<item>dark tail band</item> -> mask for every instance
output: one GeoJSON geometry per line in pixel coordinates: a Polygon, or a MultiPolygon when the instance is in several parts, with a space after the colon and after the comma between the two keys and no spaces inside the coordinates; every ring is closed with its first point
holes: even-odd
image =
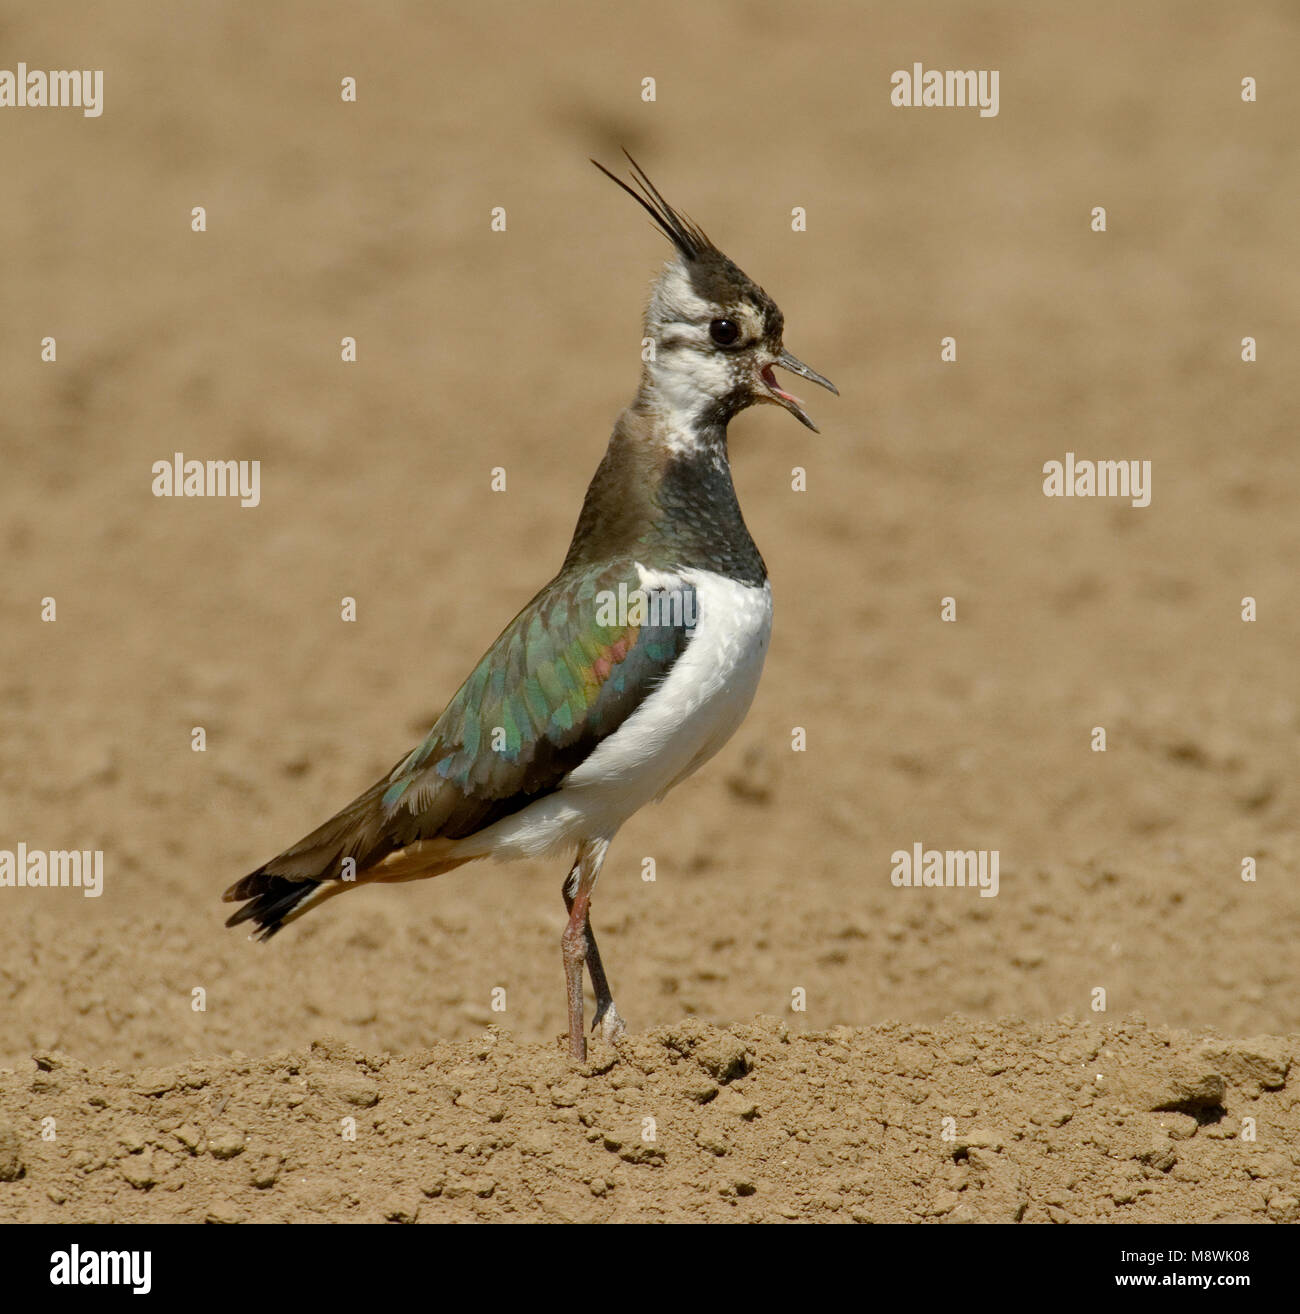
{"type": "Polygon", "coordinates": [[[259,933],[255,933],[258,940],[264,942],[277,933],[306,900],[312,896],[322,883],[316,880],[295,880],[260,870],[238,881],[226,891],[223,897],[226,902],[249,900],[227,920],[226,925],[232,927],[250,921],[255,923],[259,933]]]}

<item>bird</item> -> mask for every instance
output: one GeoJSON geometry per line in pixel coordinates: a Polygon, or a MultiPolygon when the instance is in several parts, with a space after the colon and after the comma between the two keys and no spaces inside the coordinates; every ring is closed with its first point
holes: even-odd
{"type": "Polygon", "coordinates": [[[422,740],[381,779],[318,828],[224,891],[223,900],[243,904],[225,924],[254,923],[250,938],[265,941],[321,903],[362,885],[429,879],[481,858],[518,859],[563,853],[572,856],[562,888],[567,917],[560,944],[566,982],[569,1055],[585,1062],[583,965],[596,996],[592,1030],[614,1044],[625,1034],[589,917],[593,891],[615,834],[632,815],[691,776],[729,740],[751,706],[769,644],[773,602],[766,566],[742,516],[729,465],[727,424],[749,406],[775,403],[817,433],[800,399],[779,385],[776,367],[839,395],[835,386],[785,349],[783,311],[691,221],[670,205],[627,151],[630,184],[594,159],[590,162],[639,204],[672,247],[646,301],[640,387],[620,416],[586,493],[568,551],[557,573],[501,632],[422,740]]]}

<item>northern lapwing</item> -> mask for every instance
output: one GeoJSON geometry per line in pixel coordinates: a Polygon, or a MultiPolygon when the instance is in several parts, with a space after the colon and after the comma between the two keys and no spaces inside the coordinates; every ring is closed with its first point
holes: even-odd
{"type": "Polygon", "coordinates": [[[582,970],[585,961],[597,999],[594,1023],[611,1042],[623,1032],[588,916],[592,891],[614,835],[628,818],[698,770],[734,733],[753,699],[768,645],[773,607],[765,564],[744,523],[728,464],[727,425],[736,414],[756,403],[777,403],[815,431],[799,400],[780,386],[772,370],[778,366],[836,393],[834,385],[784,350],[782,311],[696,225],[671,207],[629,155],[635,187],[596,165],[643,207],[675,249],[652,288],[644,321],[645,351],[639,391],[620,416],[585,498],[567,555],[557,574],[501,633],[418,747],[336,816],[224,892],[225,901],[246,901],[226,924],[253,922],[262,941],[319,904],[358,885],[431,878],[478,858],[514,859],[577,850],[562,890],[569,918],[562,936],[571,1055],[585,1060],[582,970]]]}

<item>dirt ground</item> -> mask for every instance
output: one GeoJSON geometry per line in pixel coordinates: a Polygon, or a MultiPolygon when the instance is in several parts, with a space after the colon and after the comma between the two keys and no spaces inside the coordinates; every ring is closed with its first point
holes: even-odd
{"type": "Polygon", "coordinates": [[[105,1219],[1296,1219],[1300,1206],[1300,1099],[1286,1069],[1300,1046],[1300,795],[1294,354],[1300,281],[1293,5],[684,5],[649,6],[114,6],[6,8],[0,64],[105,69],[105,113],[0,108],[3,409],[0,413],[0,848],[103,850],[104,892],[0,888],[0,1220],[105,1219]],[[723,755],[617,837],[593,916],[630,1038],[580,1072],[562,1057],[561,864],[471,865],[434,883],[349,893],[260,947],[224,927],[220,891],[353,798],[421,737],[483,649],[562,558],[586,483],[637,380],[642,297],[666,247],[586,157],[616,162],[620,145],[783,306],[788,347],[838,383],[842,396],[809,398],[820,437],[769,407],[732,425],[734,477],[777,597],[773,644],[753,711],[723,755]],[[1152,504],[1043,497],[1042,465],[1066,456],[1152,461],[1152,504]],[[923,65],[1000,70],[1000,112],[890,106],[890,73],[923,65]],[[261,503],[153,497],[151,465],[173,456],[261,461],[261,503]],[[891,854],[913,847],[998,850],[999,895],[891,885],[891,854]]]}
{"type": "Polygon", "coordinates": [[[39,1053],[23,1075],[0,1077],[0,1102],[54,1120],[55,1139],[22,1141],[22,1130],[0,1123],[0,1219],[70,1215],[89,1221],[616,1221],[1093,1222],[1300,1221],[1300,1176],[1292,1152],[1300,1126],[1300,1095],[1288,1075],[1297,1045],[1266,1037],[1226,1043],[1131,1023],[1100,1028],[1072,1020],[1042,1024],[955,1019],[936,1026],[894,1023],[801,1036],[779,1017],[724,1028],[690,1019],[633,1036],[614,1050],[600,1043],[581,1070],[550,1045],[524,1044],[501,1032],[399,1053],[372,1054],[334,1038],[254,1059],[238,1054],[141,1069],[89,1067],[63,1053],[39,1053]]]}

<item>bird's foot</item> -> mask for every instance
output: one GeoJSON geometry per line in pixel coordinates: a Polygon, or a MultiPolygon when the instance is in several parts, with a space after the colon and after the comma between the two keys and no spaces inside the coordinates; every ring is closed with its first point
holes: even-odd
{"type": "Polygon", "coordinates": [[[626,1033],[626,1023],[610,1000],[599,1007],[592,1023],[592,1032],[598,1031],[607,1043],[613,1044],[626,1033]]]}

